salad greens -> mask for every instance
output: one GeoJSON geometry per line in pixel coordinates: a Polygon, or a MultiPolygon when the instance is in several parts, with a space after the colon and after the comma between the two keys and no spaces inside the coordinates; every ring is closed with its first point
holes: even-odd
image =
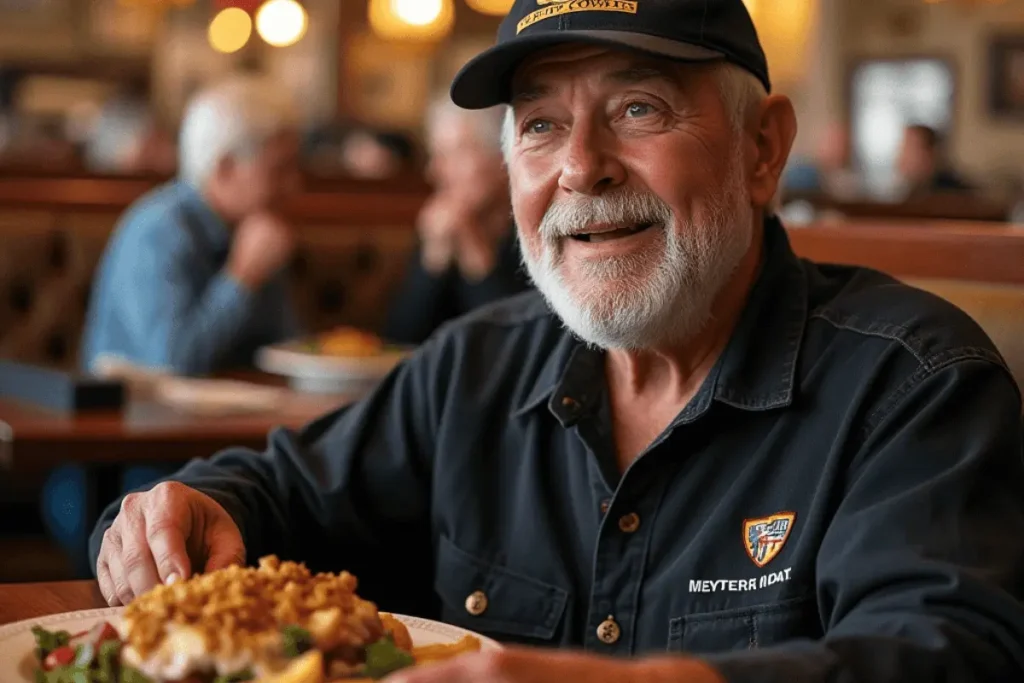
{"type": "Polygon", "coordinates": [[[309,631],[298,626],[291,625],[283,628],[282,633],[284,644],[284,655],[290,658],[294,658],[299,656],[312,649],[314,642],[312,636],[309,631]]]}
{"type": "Polygon", "coordinates": [[[34,626],[31,630],[36,642],[37,647],[35,651],[36,657],[41,661],[54,650],[66,645],[70,642],[71,634],[66,631],[62,631],[50,632],[38,626],[34,626]]]}
{"type": "Polygon", "coordinates": [[[41,665],[34,673],[35,683],[152,683],[148,678],[136,670],[122,665],[120,661],[121,641],[109,634],[117,633],[105,625],[103,629],[98,629],[93,633],[74,636],[65,631],[50,632],[38,626],[31,628],[37,644],[35,653],[41,665]],[[96,637],[72,646],[70,641],[79,639],[83,635],[96,637]]]}
{"type": "Polygon", "coordinates": [[[390,636],[387,636],[366,647],[366,661],[361,675],[375,679],[381,679],[398,670],[414,665],[415,661],[411,654],[399,648],[390,636]]]}

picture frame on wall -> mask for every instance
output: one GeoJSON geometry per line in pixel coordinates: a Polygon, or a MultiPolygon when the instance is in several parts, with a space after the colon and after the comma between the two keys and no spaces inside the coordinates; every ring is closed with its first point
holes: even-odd
{"type": "Polygon", "coordinates": [[[994,36],[990,41],[989,54],[989,82],[988,105],[989,113],[992,118],[1024,120],[1024,34],[994,36]]]}

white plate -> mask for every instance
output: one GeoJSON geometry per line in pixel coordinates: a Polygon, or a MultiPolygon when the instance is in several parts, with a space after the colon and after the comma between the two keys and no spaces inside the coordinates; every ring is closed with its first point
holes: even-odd
{"type": "MultiPolygon", "coordinates": [[[[0,683],[32,683],[36,661],[33,654],[35,643],[31,628],[37,625],[51,631],[64,630],[73,634],[88,630],[101,620],[116,622],[123,608],[106,608],[53,615],[0,626],[0,683]]],[[[406,625],[416,646],[451,643],[456,642],[466,635],[474,635],[481,640],[483,650],[501,649],[497,642],[464,629],[434,621],[401,615],[393,615],[406,625]]]]}
{"type": "Polygon", "coordinates": [[[410,351],[402,349],[390,350],[372,356],[346,356],[319,354],[306,351],[301,345],[292,343],[261,348],[256,354],[255,363],[258,368],[266,372],[291,378],[292,387],[299,391],[307,391],[315,393],[334,393],[361,392],[371,387],[381,380],[409,355],[410,351]]]}

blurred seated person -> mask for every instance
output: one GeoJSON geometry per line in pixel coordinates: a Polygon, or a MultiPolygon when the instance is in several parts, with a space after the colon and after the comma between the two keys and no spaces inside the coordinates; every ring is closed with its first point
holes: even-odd
{"type": "Polygon", "coordinates": [[[971,191],[973,188],[951,168],[945,156],[941,137],[935,129],[924,125],[910,125],[905,130],[897,162],[897,169],[905,196],[916,197],[939,193],[971,191]]]}
{"type": "Polygon", "coordinates": [[[340,154],[342,165],[347,174],[355,178],[373,180],[382,180],[398,176],[412,168],[415,156],[413,143],[401,133],[357,128],[345,135],[342,141],[340,154]]]}
{"type": "Polygon", "coordinates": [[[299,182],[297,121],[290,103],[273,86],[246,78],[225,83],[200,94],[189,106],[180,132],[180,177],[144,197],[128,210],[113,234],[99,267],[84,332],[82,364],[88,370],[104,357],[182,375],[202,375],[249,366],[256,348],[296,336],[298,331],[283,271],[293,251],[293,231],[278,213],[285,201],[297,191],[299,182]]]}
{"type": "Polygon", "coordinates": [[[783,192],[804,192],[821,193],[840,199],[854,199],[863,192],[861,176],[853,164],[850,138],[847,126],[840,123],[831,123],[817,141],[813,159],[797,159],[787,167],[783,180],[783,192]]]}
{"type": "Polygon", "coordinates": [[[501,150],[502,109],[471,111],[456,107],[445,95],[430,108],[426,124],[426,139],[429,156],[427,174],[436,189],[418,216],[419,247],[389,310],[383,336],[391,341],[417,345],[426,339],[443,323],[488,303],[522,292],[529,287],[528,277],[522,269],[509,202],[508,180],[501,150]]]}

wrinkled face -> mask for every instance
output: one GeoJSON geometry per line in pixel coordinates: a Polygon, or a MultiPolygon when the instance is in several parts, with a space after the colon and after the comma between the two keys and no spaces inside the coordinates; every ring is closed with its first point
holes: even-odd
{"type": "Polygon", "coordinates": [[[746,185],[743,139],[724,103],[711,67],[668,63],[595,47],[566,47],[545,53],[521,67],[515,79],[513,140],[508,160],[513,206],[525,262],[536,285],[568,327],[586,341],[602,347],[635,349],[686,341],[701,330],[711,316],[714,300],[751,247],[754,215],[746,185]]]}
{"type": "Polygon", "coordinates": [[[277,211],[300,190],[301,180],[299,168],[299,140],[297,134],[290,132],[273,136],[254,154],[226,160],[220,166],[217,173],[236,214],[242,216],[261,211],[277,211]]]}

